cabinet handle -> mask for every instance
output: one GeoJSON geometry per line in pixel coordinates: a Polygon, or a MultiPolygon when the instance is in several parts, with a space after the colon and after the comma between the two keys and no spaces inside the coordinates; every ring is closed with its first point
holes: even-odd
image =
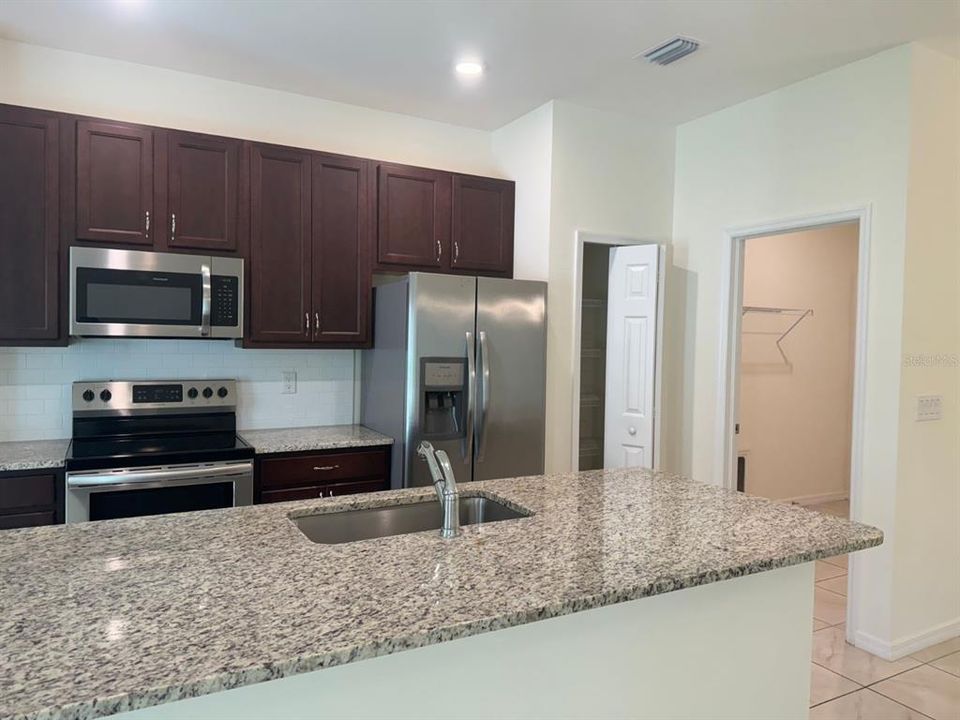
{"type": "Polygon", "coordinates": [[[454,255],[453,260],[454,264],[458,262],[459,254],[459,244],[456,240],[454,243],[454,255]]]}
{"type": "Polygon", "coordinates": [[[436,242],[436,250],[437,248],[436,258],[437,262],[440,262],[442,255],[442,247],[439,239],[437,239],[436,242]]]}
{"type": "Polygon", "coordinates": [[[320,319],[318,311],[314,313],[314,329],[315,333],[319,334],[320,330],[320,319]]]}
{"type": "Polygon", "coordinates": [[[305,313],[305,334],[309,336],[310,328],[310,315],[309,313],[305,313]]]}
{"type": "Polygon", "coordinates": [[[148,209],[145,213],[145,233],[149,236],[150,224],[150,212],[148,209]]]}
{"type": "Polygon", "coordinates": [[[334,465],[324,466],[314,466],[313,469],[315,471],[327,471],[340,468],[339,464],[334,465]]]}
{"type": "Polygon", "coordinates": [[[171,241],[174,240],[176,231],[176,217],[175,213],[171,213],[171,241]]]}

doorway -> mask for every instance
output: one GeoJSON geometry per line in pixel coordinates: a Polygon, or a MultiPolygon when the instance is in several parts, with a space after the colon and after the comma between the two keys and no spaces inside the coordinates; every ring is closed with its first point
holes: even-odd
{"type": "Polygon", "coordinates": [[[749,494],[806,505],[847,517],[849,513],[850,475],[859,228],[855,221],[827,226],[748,238],[744,242],[740,342],[737,391],[736,442],[738,489],[749,494]]]}
{"type": "Polygon", "coordinates": [[[622,237],[577,232],[574,268],[574,332],[571,463],[573,468],[580,471],[629,466],[655,468],[659,466],[659,397],[665,249],[657,243],[622,237]],[[619,331],[610,333],[611,325],[619,331]]]}
{"type": "MultiPolygon", "coordinates": [[[[861,502],[866,343],[870,226],[870,207],[866,206],[849,210],[727,230],[726,235],[724,281],[721,312],[720,382],[718,386],[717,465],[723,486],[736,489],[739,469],[745,491],[771,495],[782,501],[801,502],[815,509],[858,520],[861,502]],[[774,281],[762,278],[760,286],[748,288],[744,273],[751,271],[748,256],[753,239],[762,250],[753,259],[760,261],[780,244],[806,238],[846,238],[847,252],[853,255],[855,237],[855,277],[841,296],[842,312],[847,314],[846,359],[833,360],[849,369],[849,390],[825,392],[821,401],[841,415],[844,427],[834,433],[837,444],[847,447],[847,459],[841,459],[840,477],[845,481],[847,500],[837,496],[844,491],[809,487],[772,490],[759,475],[764,471],[753,448],[758,420],[754,409],[737,406],[741,396],[741,360],[745,371],[753,370],[753,378],[742,377],[744,384],[758,380],[761,386],[787,382],[790,377],[811,376],[820,358],[810,359],[808,344],[824,329],[825,313],[834,313],[837,306],[800,295],[774,294],[787,287],[783,274],[792,269],[785,261],[774,281]],[[754,433],[738,426],[741,417],[753,425],[754,433]],[[836,400],[841,394],[847,396],[844,404],[836,400]],[[769,240],[774,244],[763,247],[762,241],[769,240]],[[813,235],[822,230],[828,235],[813,235]]],[[[855,603],[847,601],[849,578],[857,575],[856,557],[831,559],[839,567],[817,562],[817,582],[831,581],[815,588],[820,614],[829,613],[824,620],[816,619],[813,626],[823,633],[838,632],[850,641],[859,629],[855,603]]],[[[819,272],[831,276],[834,262],[850,275],[851,263],[822,257],[819,272]]],[[[772,403],[781,416],[802,415],[799,404],[772,403]]],[[[809,434],[825,419],[816,411],[803,426],[809,434]]],[[[809,246],[799,242],[787,247],[796,253],[809,246]]],[[[789,434],[781,432],[780,441],[789,443],[789,434]]],[[[813,353],[829,354],[814,344],[813,353]]],[[[842,326],[843,322],[831,317],[831,324],[842,326]]],[[[822,277],[807,282],[822,285],[822,277]]],[[[803,459],[800,467],[809,467],[809,460],[803,459]]],[[[837,465],[835,447],[831,456],[837,465]]]]}

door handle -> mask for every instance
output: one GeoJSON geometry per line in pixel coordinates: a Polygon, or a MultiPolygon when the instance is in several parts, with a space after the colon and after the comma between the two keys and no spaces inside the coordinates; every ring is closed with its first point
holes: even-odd
{"type": "Polygon", "coordinates": [[[436,259],[438,263],[441,261],[442,255],[442,247],[439,239],[436,239],[436,259]]]}
{"type": "Polygon", "coordinates": [[[628,429],[628,433],[632,436],[636,435],[637,431],[636,427],[630,426],[628,429]]]}
{"type": "Polygon", "coordinates": [[[314,313],[314,332],[319,335],[320,332],[320,320],[319,313],[318,311],[314,313]]]}
{"type": "Polygon", "coordinates": [[[310,331],[310,315],[308,311],[306,314],[305,312],[305,332],[304,330],[305,335],[309,335],[310,331]]]}
{"type": "Polygon", "coordinates": [[[464,411],[466,419],[466,426],[462,451],[464,463],[468,465],[472,462],[474,446],[474,420],[473,415],[475,411],[476,397],[475,345],[472,331],[465,331],[465,337],[467,364],[467,402],[464,411]]]}
{"type": "Polygon", "coordinates": [[[456,241],[454,241],[454,253],[453,262],[455,265],[458,261],[459,255],[459,243],[456,241]]]}
{"type": "Polygon", "coordinates": [[[210,265],[206,263],[201,264],[202,288],[201,325],[200,331],[202,336],[206,337],[210,335],[211,327],[211,303],[212,295],[211,272],[210,265]]]}
{"type": "Polygon", "coordinates": [[[149,237],[150,223],[150,212],[148,209],[145,213],[145,233],[147,237],[149,237]]]}
{"type": "Polygon", "coordinates": [[[176,226],[176,217],[175,213],[171,213],[171,241],[175,240],[176,226]]]}
{"type": "Polygon", "coordinates": [[[489,361],[489,351],[487,343],[487,335],[485,331],[478,332],[479,348],[481,387],[481,397],[479,405],[481,415],[479,424],[477,458],[481,462],[484,457],[487,432],[487,419],[490,401],[490,389],[491,375],[489,361]]]}

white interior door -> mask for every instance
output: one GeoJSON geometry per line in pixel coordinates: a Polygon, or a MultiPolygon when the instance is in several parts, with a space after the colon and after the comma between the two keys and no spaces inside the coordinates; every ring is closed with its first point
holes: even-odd
{"type": "Polygon", "coordinates": [[[655,375],[656,359],[659,245],[651,244],[614,247],[610,252],[607,323],[604,436],[604,468],[653,467],[655,375]]]}

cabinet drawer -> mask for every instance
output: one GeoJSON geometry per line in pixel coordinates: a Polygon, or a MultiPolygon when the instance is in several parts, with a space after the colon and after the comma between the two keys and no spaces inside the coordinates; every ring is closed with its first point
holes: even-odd
{"type": "Polygon", "coordinates": [[[0,513],[41,506],[51,506],[55,504],[55,475],[32,475],[30,476],[14,476],[0,477],[0,513]]]}
{"type": "Polygon", "coordinates": [[[9,529],[51,525],[55,524],[55,513],[51,509],[50,511],[41,512],[0,515],[0,530],[9,529]]]}
{"type": "Polygon", "coordinates": [[[263,459],[260,464],[260,483],[263,488],[285,488],[309,485],[323,485],[333,482],[385,478],[388,471],[387,453],[382,450],[348,453],[314,454],[263,459]]]}
{"type": "Polygon", "coordinates": [[[264,490],[261,494],[261,503],[283,502],[287,501],[339,496],[361,493],[381,491],[387,489],[385,480],[367,480],[352,482],[327,484],[327,485],[303,487],[280,490],[264,490]]]}

